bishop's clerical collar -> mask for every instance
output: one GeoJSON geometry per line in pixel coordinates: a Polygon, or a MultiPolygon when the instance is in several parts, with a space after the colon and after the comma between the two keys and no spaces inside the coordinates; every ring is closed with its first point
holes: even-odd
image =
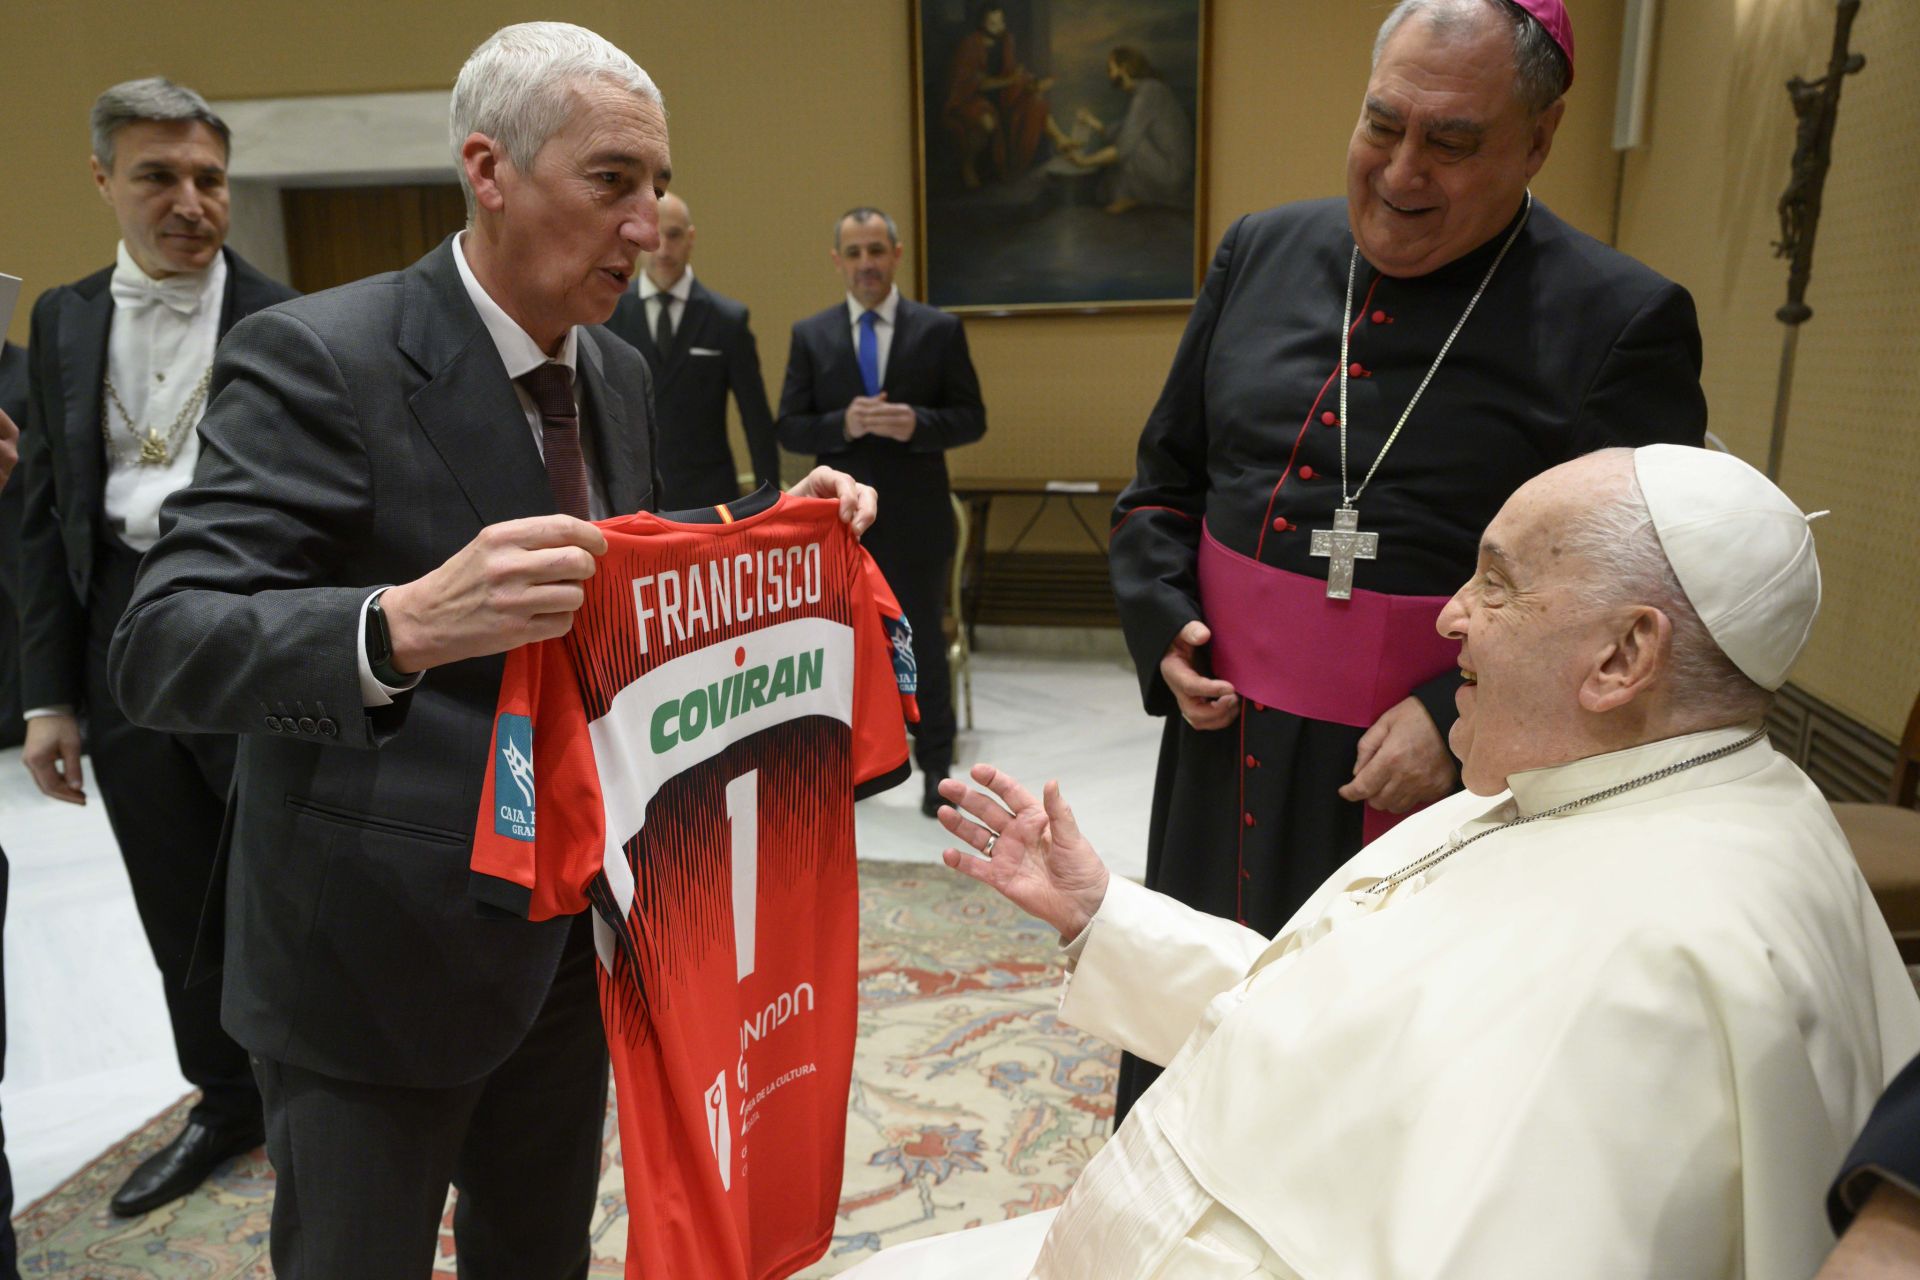
{"type": "MultiPolygon", "coordinates": [[[[1452,285],[1464,282],[1469,289],[1480,281],[1518,222],[1528,216],[1528,205],[1523,193],[1520,205],[1507,223],[1502,225],[1487,241],[1458,258],[1420,276],[1392,278],[1403,283],[1430,283],[1438,285],[1452,285]]],[[[1545,211],[1536,197],[1533,208],[1535,215],[1545,211]]],[[[1525,247],[1516,242],[1514,249],[1516,254],[1525,247]]],[[[1527,238],[1527,231],[1522,230],[1521,239],[1527,238]]],[[[1380,275],[1376,267],[1374,275],[1380,275]]]]}

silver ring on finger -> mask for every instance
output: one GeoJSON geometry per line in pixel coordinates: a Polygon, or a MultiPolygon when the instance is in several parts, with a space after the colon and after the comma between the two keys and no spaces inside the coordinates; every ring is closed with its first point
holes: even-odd
{"type": "Polygon", "coordinates": [[[991,856],[998,839],[998,833],[989,832],[986,842],[981,850],[982,856],[991,856]]]}

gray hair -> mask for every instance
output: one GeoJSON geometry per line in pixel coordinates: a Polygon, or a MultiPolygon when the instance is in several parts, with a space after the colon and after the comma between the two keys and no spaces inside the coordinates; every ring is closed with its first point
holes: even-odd
{"type": "Polygon", "coordinates": [[[840,230],[846,221],[851,220],[863,223],[876,217],[882,220],[886,227],[890,243],[896,246],[900,243],[896,224],[891,216],[879,208],[868,206],[859,206],[849,210],[836,219],[833,230],[833,248],[837,254],[840,247],[840,230]]]}
{"type": "Polygon", "coordinates": [[[450,142],[470,221],[477,206],[461,152],[468,135],[479,133],[499,142],[515,167],[526,171],[545,142],[566,125],[574,106],[574,95],[581,81],[604,80],[665,110],[663,98],[651,78],[631,57],[596,33],[574,24],[544,21],[515,24],[500,29],[474,50],[460,71],[450,99],[450,142]]]}
{"type": "Polygon", "coordinates": [[[1591,455],[1626,460],[1616,491],[1572,519],[1557,534],[1559,549],[1603,568],[1584,598],[1596,610],[1648,604],[1667,616],[1672,628],[1668,665],[1671,698],[1676,711],[1684,718],[1697,719],[1704,727],[1761,720],[1772,705],[1773,695],[1741,671],[1718,645],[1686,595],[1664,551],[1631,463],[1631,449],[1613,448],[1591,455]]]}
{"type": "Polygon", "coordinates": [[[202,96],[163,77],[156,76],[118,83],[100,94],[91,108],[90,121],[92,152],[106,171],[113,170],[115,138],[120,129],[138,122],[197,122],[207,125],[220,137],[223,152],[230,156],[231,134],[228,125],[214,112],[202,96]]]}
{"type": "Polygon", "coordinates": [[[1532,116],[1538,116],[1566,93],[1572,74],[1564,51],[1538,20],[1510,0],[1399,0],[1379,28],[1371,58],[1376,66],[1386,44],[1405,19],[1416,14],[1423,15],[1434,30],[1447,35],[1467,30],[1490,10],[1507,23],[1514,45],[1515,92],[1532,116]]]}

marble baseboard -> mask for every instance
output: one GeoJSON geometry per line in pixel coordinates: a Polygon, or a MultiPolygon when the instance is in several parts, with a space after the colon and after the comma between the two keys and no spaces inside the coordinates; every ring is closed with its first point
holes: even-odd
{"type": "Polygon", "coordinates": [[[981,625],[975,628],[975,653],[1106,659],[1124,664],[1131,680],[1132,666],[1123,633],[1114,627],[1068,627],[1025,625],[981,625]]]}

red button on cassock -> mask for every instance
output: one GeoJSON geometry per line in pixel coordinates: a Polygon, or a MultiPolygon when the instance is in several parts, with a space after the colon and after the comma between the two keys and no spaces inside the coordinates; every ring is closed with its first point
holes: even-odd
{"type": "Polygon", "coordinates": [[[1250,828],[1255,825],[1255,819],[1251,813],[1243,813],[1244,825],[1250,828]]]}
{"type": "Polygon", "coordinates": [[[1338,416],[1334,411],[1328,410],[1323,412],[1320,416],[1321,423],[1326,426],[1333,426],[1338,424],[1338,416]]]}
{"type": "Polygon", "coordinates": [[[1245,767],[1252,768],[1258,767],[1258,761],[1253,755],[1249,754],[1245,758],[1245,767]]]}
{"type": "Polygon", "coordinates": [[[1382,324],[1388,322],[1389,318],[1387,314],[1382,310],[1376,310],[1371,314],[1371,319],[1374,324],[1382,324]]]}
{"type": "Polygon", "coordinates": [[[1288,526],[1288,521],[1283,517],[1273,519],[1272,526],[1273,530],[1277,532],[1285,532],[1288,526]]]}
{"type": "Polygon", "coordinates": [[[1310,480],[1314,479],[1316,473],[1310,465],[1302,465],[1299,470],[1299,475],[1302,480],[1310,480]]]}
{"type": "Polygon", "coordinates": [[[1363,377],[1367,376],[1367,372],[1359,362],[1353,362],[1349,368],[1349,374],[1353,377],[1363,377]]]}
{"type": "Polygon", "coordinates": [[[1263,712],[1265,709],[1261,703],[1254,702],[1250,704],[1254,712],[1263,712]]]}

